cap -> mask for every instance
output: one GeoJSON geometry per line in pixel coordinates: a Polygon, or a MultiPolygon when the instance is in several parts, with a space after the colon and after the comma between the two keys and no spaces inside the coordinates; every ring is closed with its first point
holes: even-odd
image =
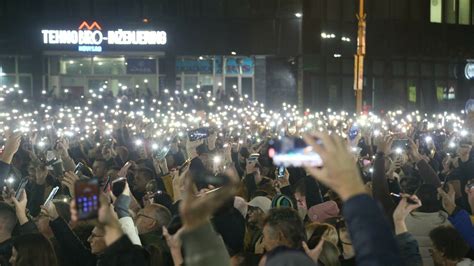
{"type": "Polygon", "coordinates": [[[260,196],[258,196],[254,198],[248,203],[248,206],[256,207],[261,209],[264,213],[268,213],[268,212],[271,208],[272,203],[271,200],[266,197],[260,196]]]}
{"type": "Polygon", "coordinates": [[[292,203],[291,199],[286,196],[282,194],[277,194],[272,200],[271,206],[272,208],[287,207],[294,208],[293,201],[292,203]]]}
{"type": "Polygon", "coordinates": [[[308,216],[312,222],[322,222],[329,218],[335,217],[339,215],[339,211],[340,211],[335,201],[328,201],[323,203],[315,205],[308,210],[308,216]]]}

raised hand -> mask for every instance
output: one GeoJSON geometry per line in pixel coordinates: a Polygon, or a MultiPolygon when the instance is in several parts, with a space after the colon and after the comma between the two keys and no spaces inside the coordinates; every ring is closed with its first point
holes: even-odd
{"type": "Polygon", "coordinates": [[[21,135],[19,132],[13,133],[8,132],[7,135],[7,139],[5,145],[4,150],[1,156],[1,161],[2,161],[10,165],[13,158],[13,157],[18,150],[20,146],[21,140],[21,135]]]}
{"type": "Polygon", "coordinates": [[[195,192],[194,185],[191,178],[188,178],[185,182],[185,192],[183,196],[183,199],[180,205],[180,213],[184,230],[192,230],[201,226],[207,223],[214,212],[224,204],[225,202],[233,197],[234,191],[233,186],[225,186],[213,192],[197,197],[195,192]]]}
{"type": "Polygon", "coordinates": [[[406,227],[405,220],[408,215],[414,210],[422,206],[422,204],[418,197],[414,195],[411,196],[406,194],[402,194],[402,198],[394,211],[393,216],[393,218],[395,226],[395,230],[397,235],[408,231],[406,227]],[[415,203],[409,203],[407,199],[411,199],[410,200],[415,203]]]}
{"type": "Polygon", "coordinates": [[[24,189],[20,192],[20,196],[18,201],[15,196],[11,197],[11,201],[14,203],[15,207],[16,214],[19,221],[20,225],[22,225],[28,222],[28,219],[26,213],[26,208],[28,200],[27,197],[26,191],[24,189]]]}
{"type": "Polygon", "coordinates": [[[324,239],[321,239],[318,244],[314,249],[310,249],[307,245],[303,240],[302,245],[304,250],[307,255],[308,256],[312,259],[314,263],[318,263],[319,258],[323,249],[324,239]]]}
{"type": "Polygon", "coordinates": [[[447,183],[448,192],[447,192],[442,188],[444,187],[439,187],[437,190],[442,199],[442,203],[443,207],[449,215],[453,214],[454,211],[456,207],[455,198],[455,192],[454,188],[451,184],[447,183]]]}
{"type": "Polygon", "coordinates": [[[62,185],[67,187],[69,191],[71,196],[74,197],[74,186],[77,180],[78,182],[79,178],[76,174],[75,174],[72,172],[66,172],[62,181],[61,182],[62,185]]]}
{"type": "Polygon", "coordinates": [[[334,191],[345,201],[354,196],[360,194],[367,194],[358,169],[355,163],[353,163],[353,156],[349,151],[345,142],[341,137],[334,135],[329,135],[326,133],[317,133],[313,136],[305,135],[305,142],[312,146],[313,150],[321,156],[323,163],[323,167],[306,167],[306,169],[311,175],[334,191]],[[321,141],[319,144],[314,137],[315,137],[321,141]]]}

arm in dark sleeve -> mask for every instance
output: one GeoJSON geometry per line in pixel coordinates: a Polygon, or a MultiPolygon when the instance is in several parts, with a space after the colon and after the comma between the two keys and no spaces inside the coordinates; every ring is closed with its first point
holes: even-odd
{"type": "Polygon", "coordinates": [[[357,265],[364,265],[368,266],[375,265],[402,265],[399,250],[397,244],[387,221],[382,212],[373,199],[368,195],[363,194],[352,197],[345,202],[343,212],[350,235],[356,256],[357,265]]]}
{"type": "Polygon", "coordinates": [[[7,176],[10,171],[10,166],[11,168],[10,164],[8,164],[2,161],[0,161],[0,178],[2,178],[2,179],[7,177],[7,176]]]}
{"type": "Polygon", "coordinates": [[[420,160],[417,164],[419,171],[419,173],[424,182],[425,183],[434,185],[435,187],[439,187],[442,185],[438,176],[431,166],[424,160],[420,160]]]}
{"type": "Polygon", "coordinates": [[[54,234],[56,239],[61,246],[62,250],[64,250],[65,254],[69,254],[75,258],[80,258],[85,263],[82,265],[95,265],[96,257],[86,248],[78,237],[74,233],[63,219],[60,217],[48,223],[54,234]]]}
{"type": "Polygon", "coordinates": [[[462,209],[460,209],[449,217],[448,218],[451,223],[456,229],[467,243],[468,243],[472,250],[473,248],[474,250],[474,229],[471,221],[468,212],[462,209]]]}
{"type": "Polygon", "coordinates": [[[254,174],[247,174],[244,179],[244,183],[247,189],[247,198],[250,199],[257,189],[257,183],[256,185],[254,174]]]}
{"type": "Polygon", "coordinates": [[[29,221],[22,225],[20,225],[19,230],[19,234],[21,235],[30,234],[39,233],[38,229],[35,223],[31,220],[29,220],[29,221]]]}
{"type": "Polygon", "coordinates": [[[395,237],[397,241],[400,250],[401,258],[404,263],[403,265],[410,266],[419,266],[423,265],[421,257],[419,250],[419,246],[417,241],[410,233],[406,232],[401,234],[400,234],[395,237]]]}
{"type": "Polygon", "coordinates": [[[374,168],[372,184],[372,190],[374,199],[381,203],[387,218],[392,217],[392,214],[396,206],[392,199],[391,200],[390,193],[388,183],[385,176],[385,159],[383,153],[378,153],[374,162],[374,168]]]}

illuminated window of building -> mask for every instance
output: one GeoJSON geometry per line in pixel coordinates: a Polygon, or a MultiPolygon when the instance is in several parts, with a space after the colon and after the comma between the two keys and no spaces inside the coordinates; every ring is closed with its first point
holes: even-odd
{"type": "Polygon", "coordinates": [[[470,0],[459,0],[459,24],[465,25],[469,25],[470,23],[470,0]]]}
{"type": "Polygon", "coordinates": [[[412,86],[414,85],[408,87],[408,101],[414,103],[416,103],[417,97],[417,90],[416,86],[412,86]]]}
{"type": "Polygon", "coordinates": [[[436,23],[441,23],[442,21],[442,0],[431,0],[430,19],[431,22],[436,23]]]}

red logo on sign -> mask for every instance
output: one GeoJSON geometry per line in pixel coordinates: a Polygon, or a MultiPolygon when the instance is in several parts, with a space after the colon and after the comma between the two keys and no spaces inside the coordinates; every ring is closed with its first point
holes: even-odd
{"type": "Polygon", "coordinates": [[[94,28],[98,30],[102,30],[99,24],[95,21],[91,22],[93,23],[89,25],[87,21],[83,21],[79,27],[79,30],[83,30],[81,29],[86,28],[88,30],[93,30],[94,28]]]}

